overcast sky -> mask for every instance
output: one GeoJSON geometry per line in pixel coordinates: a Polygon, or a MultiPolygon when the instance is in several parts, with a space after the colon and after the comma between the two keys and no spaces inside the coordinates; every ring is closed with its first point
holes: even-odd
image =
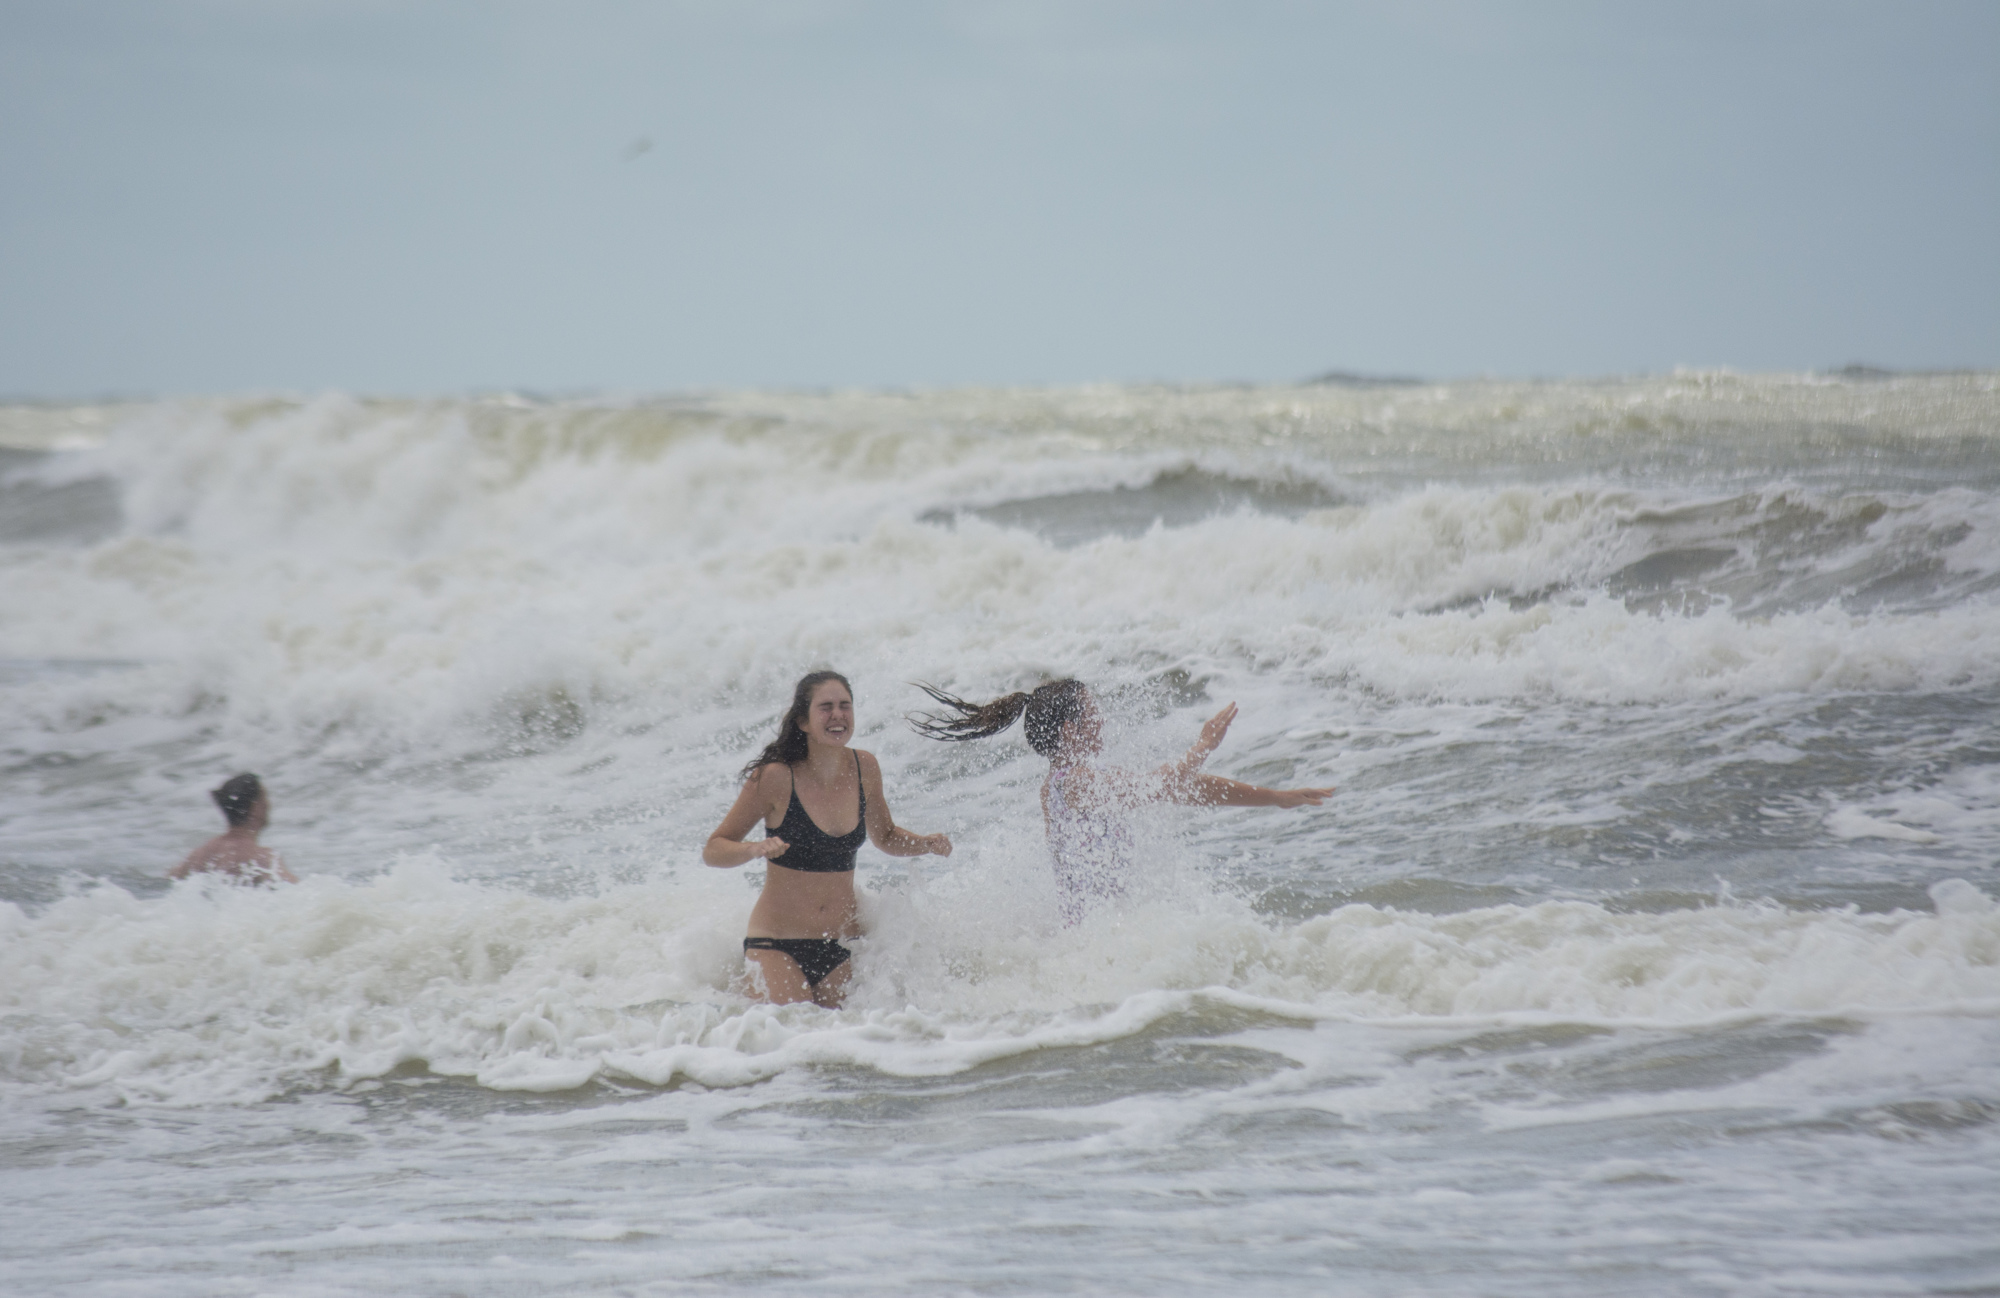
{"type": "Polygon", "coordinates": [[[607,2],[441,4],[430,0],[0,0],[0,394],[41,397],[285,389],[408,393],[1299,379],[1328,369],[1427,376],[1612,374],[1695,366],[1743,369],[2000,366],[2000,5],[1989,3],[1133,3],[607,2]]]}

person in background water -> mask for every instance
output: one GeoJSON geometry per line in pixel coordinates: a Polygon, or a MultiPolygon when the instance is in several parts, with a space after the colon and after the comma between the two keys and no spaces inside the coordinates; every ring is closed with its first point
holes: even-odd
{"type": "Polygon", "coordinates": [[[860,936],[854,889],[855,857],[864,837],[892,856],[950,855],[953,846],[944,834],[920,835],[897,827],[886,803],[879,764],[870,752],[846,749],[855,727],[851,687],[840,673],[819,670],[800,679],[775,739],[742,771],[745,782],[735,802],[703,848],[704,863],[729,869],[760,857],[768,861],[766,880],[749,920],[743,945],[754,988],[771,1004],[810,1002],[838,1006],[851,973],[851,951],[840,941],[860,936]],[[763,840],[745,841],[760,819],[767,827],[763,840]]]}
{"type": "Polygon", "coordinates": [[[1127,813],[1148,804],[1169,803],[1199,806],[1268,806],[1286,808],[1321,805],[1333,788],[1270,789],[1199,772],[1207,757],[1219,746],[1238,710],[1233,702],[1205,723],[1196,742],[1179,761],[1142,774],[1095,764],[1103,749],[1101,715],[1086,686],[1066,678],[984,704],[971,703],[926,685],[918,686],[949,711],[947,715],[923,714],[911,719],[914,729],[937,740],[964,741],[999,734],[1021,717],[1029,744],[1052,764],[1040,792],[1045,828],[1065,923],[1077,923],[1095,901],[1124,895],[1133,869],[1133,845],[1127,813]]]}
{"type": "Polygon", "coordinates": [[[168,878],[178,880],[199,873],[220,873],[235,882],[256,886],[282,881],[299,882],[272,850],[257,843],[259,833],[268,825],[270,808],[268,796],[257,775],[246,773],[232,777],[210,793],[230,826],[225,832],[205,843],[169,872],[168,878]]]}

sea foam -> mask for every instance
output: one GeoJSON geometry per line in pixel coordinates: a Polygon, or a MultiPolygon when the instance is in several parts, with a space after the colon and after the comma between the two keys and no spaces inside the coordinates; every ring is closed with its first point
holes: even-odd
{"type": "Polygon", "coordinates": [[[1297,924],[1264,919],[1223,897],[1142,903],[1065,930],[1030,903],[997,917],[979,887],[962,882],[874,900],[847,1008],[762,1007],[741,995],[736,950],[744,902],[733,878],[616,888],[595,896],[555,899],[456,881],[434,861],[408,860],[361,884],[325,879],[269,892],[190,883],[150,902],[104,886],[66,898],[33,917],[7,906],[0,957],[0,1056],[10,1086],[167,1104],[257,1099],[295,1087],[342,1084],[414,1066],[504,1089],[569,1089],[598,1078],[737,1086],[798,1068],[838,1063],[900,1075],[951,1072],[1041,1048],[1112,1041],[1203,1003],[1299,1021],[1690,1025],[1743,1016],[2000,1013],[2000,907],[1963,880],[1936,885],[1937,913],[1806,912],[1739,903],[1657,914],[1618,913],[1592,903],[1552,901],[1439,916],[1354,904],[1297,924]]]}

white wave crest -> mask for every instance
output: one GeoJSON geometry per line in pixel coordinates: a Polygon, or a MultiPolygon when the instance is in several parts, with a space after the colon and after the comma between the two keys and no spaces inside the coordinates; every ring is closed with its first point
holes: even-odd
{"type": "Polygon", "coordinates": [[[417,1066],[502,1089],[563,1090],[597,1078],[739,1086],[801,1067],[835,1064],[898,1074],[948,1073],[1027,1051],[1117,1039],[1208,1004],[1303,1020],[1554,1020],[1596,1023],[1690,1023],[1742,1016],[2000,1011],[2000,908],[1963,881],[1938,886],[1938,913],[1805,912],[1739,904],[1660,914],[1620,914],[1580,901],[1497,907],[1440,917],[1353,904],[1298,924],[1271,922],[1224,901],[1146,904],[1066,931],[947,890],[876,900],[849,1009],[755,1006],[733,991],[744,902],[739,882],[725,878],[632,886],[565,901],[453,881],[435,861],[410,860],[361,886],[323,879],[270,894],[190,886],[149,902],[103,887],[62,900],[33,918],[9,906],[0,915],[0,1070],[14,1088],[166,1104],[245,1100],[417,1066]]]}

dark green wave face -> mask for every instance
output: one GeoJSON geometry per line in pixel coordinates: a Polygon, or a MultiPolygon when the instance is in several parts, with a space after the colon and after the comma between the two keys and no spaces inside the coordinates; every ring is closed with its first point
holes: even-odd
{"type": "Polygon", "coordinates": [[[269,399],[0,410],[0,1092],[2,1263],[44,1291],[147,1283],[208,1294],[249,1266],[271,1290],[622,1291],[869,1287],[981,1292],[1549,1293],[1976,1289],[1990,1279],[2000,1055],[2000,386],[1991,375],[1677,375],[1631,381],[707,396],[661,401],[269,399]],[[699,855],[802,672],[842,670],[898,824],[953,837],[950,858],[861,854],[862,918],[846,1007],[769,1009],[744,996],[739,945],[760,873],[705,868],[699,855]],[[1086,681],[1106,723],[1104,763],[1138,778],[1184,756],[1207,717],[1241,708],[1207,771],[1265,787],[1335,787],[1305,811],[1147,806],[1125,811],[1122,894],[1066,910],[1043,827],[1044,762],[1019,735],[940,745],[909,728],[924,682],[978,701],[1068,675],[1086,681]],[[269,844],[304,882],[272,891],[166,881],[166,870],[223,826],[206,792],[247,769],[270,793],[269,844]],[[115,1198],[122,1253],[85,1230],[115,1198]]]}

